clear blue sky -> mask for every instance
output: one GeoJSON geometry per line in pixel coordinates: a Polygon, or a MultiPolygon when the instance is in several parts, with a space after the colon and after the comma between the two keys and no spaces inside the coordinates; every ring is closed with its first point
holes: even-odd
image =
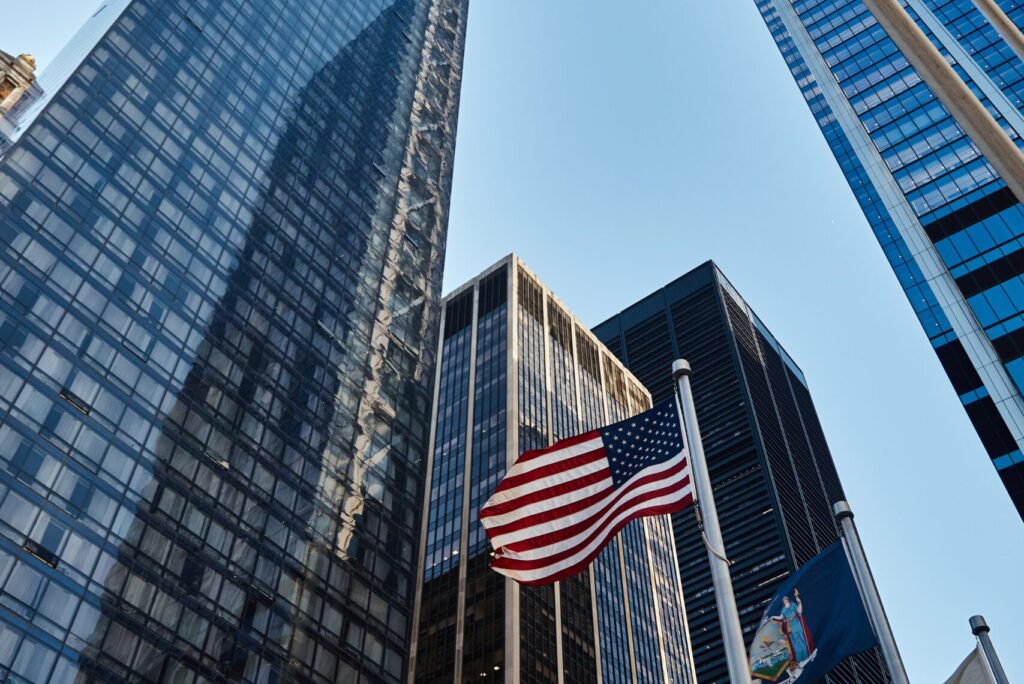
{"type": "MultiPolygon", "coordinates": [[[[445,284],[450,289],[510,251],[517,251],[583,320],[595,324],[710,257],[715,259],[805,371],[913,682],[943,682],[974,644],[966,619],[976,612],[987,617],[1011,681],[1024,681],[1024,529],[992,467],[751,0],[724,2],[653,0],[626,4],[604,0],[472,0],[445,284]]],[[[5,52],[34,52],[43,67],[98,3],[93,0],[36,0],[6,8],[5,52]]]]}

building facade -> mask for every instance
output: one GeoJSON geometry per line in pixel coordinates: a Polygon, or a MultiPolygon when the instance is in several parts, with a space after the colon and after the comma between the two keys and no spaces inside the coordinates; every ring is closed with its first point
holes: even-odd
{"type": "MultiPolygon", "coordinates": [[[[764,611],[784,578],[840,537],[832,515],[832,505],[845,497],[804,377],[796,364],[714,264],[707,262],[594,328],[594,333],[651,392],[656,403],[674,395],[670,364],[679,357],[689,361],[693,370],[692,389],[727,554],[733,563],[731,572],[743,633],[749,645],[764,611]]],[[[673,516],[673,531],[683,583],[697,680],[703,684],[728,681],[710,570],[693,506],[673,516]]],[[[828,679],[833,682],[887,682],[877,653],[865,653],[843,662],[828,679]]]]}
{"type": "Polygon", "coordinates": [[[513,254],[446,297],[439,348],[423,541],[413,682],[603,683],[693,683],[687,628],[669,517],[644,518],[628,525],[583,574],[553,585],[525,588],[489,569],[490,547],[477,513],[518,454],[631,416],[650,407],[650,395],[513,254]]]}
{"type": "Polygon", "coordinates": [[[27,109],[31,103],[41,95],[41,89],[36,82],[34,57],[25,53],[15,57],[0,50],[0,157],[8,149],[13,142],[20,111],[27,109]]]}
{"type": "MultiPolygon", "coordinates": [[[[1019,512],[1024,516],[1024,208],[859,0],[757,0],[757,5],[930,340],[986,451],[1019,512]]],[[[1024,144],[1024,66],[970,0],[907,0],[903,4],[948,61],[1018,145],[1024,144]]],[[[1024,27],[1024,7],[1010,0],[998,2],[1018,27],[1024,27]]]]}
{"type": "Polygon", "coordinates": [[[0,630],[0,680],[16,682],[401,682],[407,671],[437,325],[467,0],[414,0],[169,2],[134,0],[104,4],[65,54],[30,119],[0,162],[0,630]]]}
{"type": "Polygon", "coordinates": [[[95,11],[41,73],[35,74],[34,81],[7,113],[0,116],[0,159],[30,126],[35,119],[49,103],[52,97],[60,93],[68,79],[75,73],[89,54],[112,27],[117,18],[125,11],[134,0],[101,0],[95,11]]]}
{"type": "Polygon", "coordinates": [[[8,114],[14,106],[29,94],[35,81],[35,59],[31,55],[23,54],[15,57],[0,50],[0,115],[8,114]]]}

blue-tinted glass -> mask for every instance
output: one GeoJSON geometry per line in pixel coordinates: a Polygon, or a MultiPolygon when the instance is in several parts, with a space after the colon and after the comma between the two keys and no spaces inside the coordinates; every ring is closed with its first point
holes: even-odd
{"type": "MultiPolygon", "coordinates": [[[[953,119],[859,0],[757,0],[757,5],[924,328],[959,393],[966,378],[984,376],[972,367],[1022,355],[1024,348],[1018,317],[1024,312],[1019,276],[1024,273],[1024,211],[976,146],[953,119]],[[984,349],[957,339],[975,325],[971,314],[993,344],[984,349]],[[959,321],[955,332],[948,319],[959,321]],[[933,244],[938,260],[929,252],[933,244]]],[[[1024,146],[1024,65],[970,0],[925,0],[904,4],[908,12],[1013,140],[1024,146]]],[[[1019,402],[1002,395],[1006,382],[990,388],[998,401],[968,410],[990,459],[1022,448],[1007,425],[1020,424],[1019,402]]],[[[1024,469],[1000,472],[1004,482],[1024,517],[1024,469]]],[[[1024,10],[1006,1],[1001,5],[1018,27],[1024,27],[1024,10]]]]}
{"type": "Polygon", "coordinates": [[[445,235],[466,6],[464,0],[395,0],[244,2],[117,0],[105,4],[40,84],[57,83],[0,160],[0,600],[0,677],[15,681],[404,681],[407,668],[445,235]]]}
{"type": "Polygon", "coordinates": [[[460,680],[513,681],[509,672],[516,671],[521,682],[629,681],[635,668],[643,681],[692,681],[687,630],[668,517],[635,522],[616,538],[587,570],[550,586],[521,586],[490,569],[491,549],[477,514],[505,472],[509,442],[519,451],[548,446],[554,441],[611,423],[607,406],[618,416],[627,417],[651,405],[649,396],[514,257],[509,257],[448,297],[443,328],[422,589],[414,679],[424,682],[460,680]]]}

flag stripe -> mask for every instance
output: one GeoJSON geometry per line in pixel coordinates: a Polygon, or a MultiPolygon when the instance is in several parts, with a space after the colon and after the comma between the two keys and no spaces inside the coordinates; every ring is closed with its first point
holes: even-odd
{"type": "Polygon", "coordinates": [[[511,578],[524,585],[533,586],[550,584],[576,575],[588,566],[600,553],[606,544],[624,527],[635,518],[646,516],[653,516],[674,513],[684,509],[692,503],[692,496],[688,496],[676,504],[648,508],[641,511],[631,518],[620,522],[609,528],[602,544],[574,564],[563,564],[559,566],[549,568],[546,572],[539,572],[531,570],[521,571],[499,568],[492,562],[492,567],[498,572],[511,578]]]}
{"type": "Polygon", "coordinates": [[[534,510],[547,510],[561,501],[575,501],[591,493],[605,490],[611,486],[610,472],[606,464],[602,464],[602,469],[595,472],[587,473],[567,482],[559,482],[550,487],[539,489],[533,488],[530,493],[508,502],[490,507],[480,512],[481,520],[486,527],[490,527],[502,520],[521,519],[534,510]]]}
{"type": "MultiPolygon", "coordinates": [[[[493,528],[506,524],[514,520],[524,520],[529,517],[557,510],[564,514],[572,513],[587,507],[597,501],[593,497],[605,489],[613,487],[609,472],[607,487],[595,486],[569,493],[558,491],[553,492],[554,496],[543,496],[547,490],[535,486],[520,498],[501,506],[493,505],[494,497],[484,505],[479,515],[490,536],[493,528]],[[521,502],[522,506],[514,505],[521,502]]],[[[642,471],[622,486],[628,486],[638,477],[658,474],[669,470],[686,461],[685,455],[681,454],[673,459],[642,471]]],[[[605,468],[607,472],[607,464],[605,460],[605,468]]]]}
{"type": "Polygon", "coordinates": [[[638,517],[671,513],[683,509],[693,501],[693,489],[685,443],[679,431],[676,400],[669,400],[633,418],[562,441],[552,447],[524,453],[508,471],[477,515],[496,553],[491,568],[524,584],[546,584],[574,575],[593,560],[621,528],[638,517]]]}
{"type": "Polygon", "coordinates": [[[522,475],[505,479],[506,483],[510,479],[514,480],[511,486],[493,495],[484,510],[499,512],[505,504],[517,502],[520,497],[554,485],[571,482],[573,478],[588,475],[596,472],[603,471],[610,476],[607,461],[601,449],[566,460],[564,469],[560,463],[522,475]]]}
{"type": "Polygon", "coordinates": [[[550,548],[559,549],[553,553],[542,548],[521,553],[499,550],[493,565],[497,567],[522,570],[527,569],[538,569],[562,564],[564,562],[573,563],[586,554],[594,547],[603,546],[608,526],[613,526],[623,519],[632,519],[638,516],[638,512],[653,506],[671,505],[681,500],[685,496],[678,491],[664,490],[661,495],[654,498],[646,498],[641,501],[631,500],[610,511],[605,526],[599,526],[591,531],[581,543],[555,544],[550,548]]]}
{"type": "Polygon", "coordinates": [[[686,459],[679,459],[674,466],[659,473],[649,473],[643,471],[626,485],[617,489],[607,488],[587,498],[559,497],[570,501],[563,506],[549,506],[542,502],[531,507],[530,514],[524,515],[519,511],[501,516],[500,520],[482,519],[495,549],[530,536],[530,530],[544,524],[568,528],[583,523],[588,523],[600,517],[603,511],[615,505],[625,497],[639,496],[658,489],[667,480],[679,483],[690,476],[686,459]]]}
{"type": "Polygon", "coordinates": [[[572,437],[567,438],[549,447],[525,452],[517,459],[516,465],[525,464],[549,453],[556,453],[560,451],[589,441],[596,438],[600,440],[600,433],[595,430],[572,437]]]}
{"type": "Polygon", "coordinates": [[[567,495],[548,500],[542,500],[520,509],[511,512],[485,516],[481,511],[481,520],[495,548],[501,544],[495,543],[494,538],[510,531],[525,528],[537,523],[551,520],[583,510],[587,510],[606,501],[609,496],[614,493],[610,472],[606,468],[605,479],[567,495]]]}
{"type": "Polygon", "coordinates": [[[676,493],[681,497],[692,492],[689,482],[688,472],[683,471],[670,478],[659,480],[639,487],[621,500],[605,506],[602,511],[590,518],[565,527],[561,526],[558,522],[542,524],[517,533],[511,533],[502,537],[502,543],[497,546],[499,554],[510,554],[523,558],[537,558],[545,555],[554,556],[564,549],[584,545],[620,511],[632,505],[638,501],[642,502],[676,493]]]}

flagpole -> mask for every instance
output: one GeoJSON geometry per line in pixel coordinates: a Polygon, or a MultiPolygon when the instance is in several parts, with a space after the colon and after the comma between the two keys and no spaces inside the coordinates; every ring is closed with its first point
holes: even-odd
{"type": "Polygon", "coordinates": [[[997,684],[1009,684],[1009,681],[1002,666],[991,640],[988,634],[990,630],[983,616],[979,615],[971,616],[969,621],[972,628],[973,634],[977,637],[985,656],[987,663],[996,683],[997,684]]]}
{"type": "Polygon", "coordinates": [[[691,367],[687,361],[680,359],[673,362],[672,368],[673,378],[677,384],[681,410],[680,423],[688,447],[690,469],[699,508],[698,513],[702,522],[711,571],[729,676],[730,684],[751,684],[750,669],[730,575],[729,564],[726,556],[704,452],[690,384],[691,367]]]}
{"type": "Polygon", "coordinates": [[[890,675],[891,681],[895,684],[910,684],[887,617],[854,522],[852,510],[846,500],[834,503],[834,515],[842,530],[843,541],[852,563],[859,590],[877,639],[890,675]]]}

